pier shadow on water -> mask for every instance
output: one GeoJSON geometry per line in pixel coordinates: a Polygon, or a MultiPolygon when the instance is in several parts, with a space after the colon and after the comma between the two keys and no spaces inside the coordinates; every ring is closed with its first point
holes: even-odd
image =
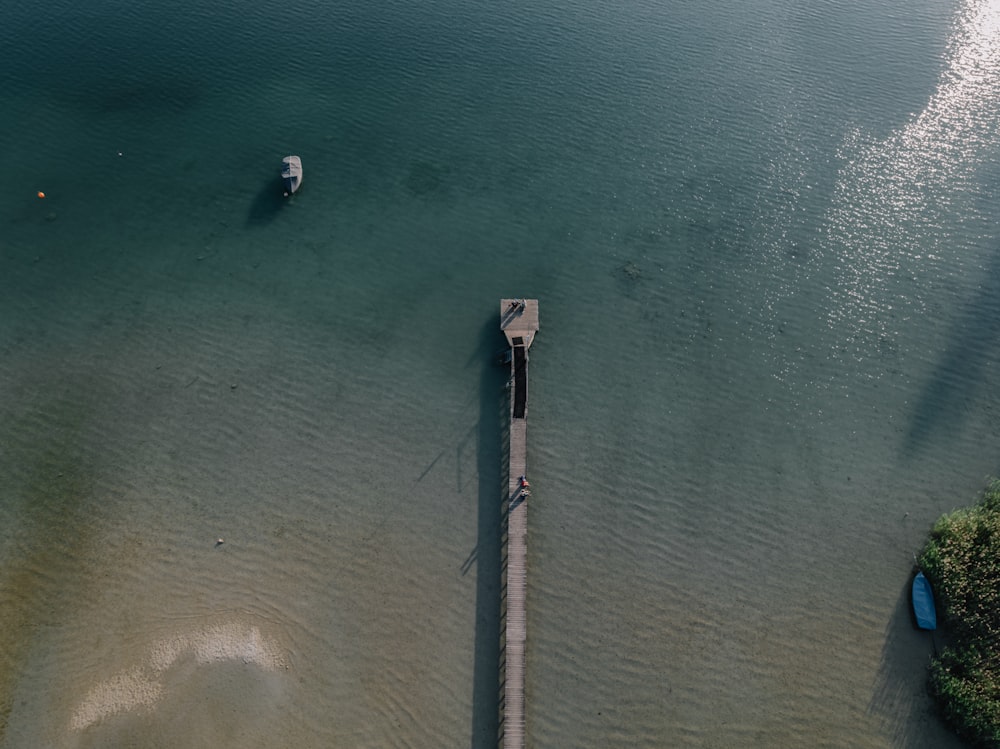
{"type": "Polygon", "coordinates": [[[970,409],[976,390],[985,376],[988,363],[995,357],[1000,343],[1000,248],[995,248],[989,266],[975,294],[969,298],[949,331],[947,348],[941,355],[912,412],[904,449],[906,457],[914,457],[933,440],[937,433],[951,431],[959,427],[965,412],[970,409]]]}
{"type": "Polygon", "coordinates": [[[478,498],[477,543],[460,570],[463,575],[474,565],[476,569],[475,647],[471,731],[471,749],[495,749],[498,741],[499,724],[500,684],[501,558],[501,507],[506,485],[503,436],[506,432],[507,399],[504,390],[508,371],[495,363],[494,354],[504,343],[497,321],[491,317],[482,329],[477,346],[466,367],[480,367],[480,401],[477,450],[478,498]]]}
{"type": "Polygon", "coordinates": [[[960,749],[966,745],[941,721],[928,691],[928,670],[932,655],[941,645],[941,634],[917,629],[910,602],[911,577],[907,577],[888,624],[879,667],[868,712],[883,723],[893,747],[901,749],[960,749]]]}

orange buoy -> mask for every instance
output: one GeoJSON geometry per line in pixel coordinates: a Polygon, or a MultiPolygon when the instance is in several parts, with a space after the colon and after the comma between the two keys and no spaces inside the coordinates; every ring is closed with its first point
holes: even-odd
{"type": "Polygon", "coordinates": [[[44,192],[40,191],[36,194],[39,199],[43,199],[46,197],[44,192]]]}

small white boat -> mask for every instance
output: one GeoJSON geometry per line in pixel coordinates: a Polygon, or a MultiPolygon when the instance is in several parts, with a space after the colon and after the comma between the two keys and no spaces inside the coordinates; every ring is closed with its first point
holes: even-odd
{"type": "Polygon", "coordinates": [[[295,155],[291,155],[283,158],[281,175],[286,196],[294,193],[301,187],[303,170],[300,157],[295,155]]]}

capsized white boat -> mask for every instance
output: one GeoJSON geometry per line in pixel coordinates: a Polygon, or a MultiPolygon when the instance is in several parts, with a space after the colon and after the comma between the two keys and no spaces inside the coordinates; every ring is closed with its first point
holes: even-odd
{"type": "Polygon", "coordinates": [[[288,195],[297,191],[301,185],[303,171],[300,157],[295,155],[290,155],[282,158],[282,169],[281,173],[285,194],[288,195]]]}

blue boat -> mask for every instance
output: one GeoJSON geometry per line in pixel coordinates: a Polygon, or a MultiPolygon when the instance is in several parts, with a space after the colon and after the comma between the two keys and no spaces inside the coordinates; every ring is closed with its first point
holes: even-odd
{"type": "Polygon", "coordinates": [[[936,611],[932,589],[929,581],[922,572],[918,572],[912,583],[912,604],[918,628],[926,630],[936,630],[936,611]]]}

